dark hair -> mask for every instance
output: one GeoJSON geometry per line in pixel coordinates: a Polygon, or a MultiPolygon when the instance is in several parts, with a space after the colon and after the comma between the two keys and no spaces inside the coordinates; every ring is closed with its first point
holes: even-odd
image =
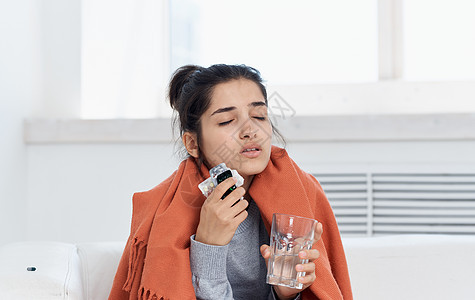
{"type": "MultiPolygon", "coordinates": [[[[235,65],[217,64],[206,68],[194,65],[188,65],[178,68],[172,76],[169,86],[169,97],[170,105],[174,110],[174,117],[173,121],[174,129],[179,122],[179,138],[186,132],[196,133],[198,147],[201,147],[201,139],[202,135],[200,119],[203,114],[209,107],[213,90],[216,85],[238,79],[245,79],[250,80],[257,84],[261,91],[267,104],[267,92],[259,71],[251,67],[244,65],[235,65]]],[[[284,139],[275,127],[271,123],[274,134],[285,144],[284,139]]],[[[199,151],[198,164],[204,162],[201,151],[199,151]]]]}

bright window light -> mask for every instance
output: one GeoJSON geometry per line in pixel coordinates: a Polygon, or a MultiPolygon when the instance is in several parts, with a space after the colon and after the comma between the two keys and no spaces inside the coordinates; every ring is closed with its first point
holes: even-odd
{"type": "MultiPolygon", "coordinates": [[[[171,110],[166,101],[167,84],[173,71],[186,64],[210,65],[218,63],[246,64],[260,70],[269,87],[278,87],[281,94],[301,108],[298,112],[310,115],[339,113],[348,108],[350,113],[381,113],[394,111],[392,105],[401,105],[401,99],[411,99],[411,105],[419,105],[415,112],[434,111],[467,111],[467,99],[473,99],[470,81],[475,80],[475,20],[471,15],[475,10],[475,0],[331,0],[259,0],[139,0],[82,0],[81,23],[81,97],[83,118],[150,118],[171,116],[171,110]],[[452,96],[453,85],[443,85],[443,93],[434,87],[427,88],[440,102],[436,102],[431,95],[430,103],[440,103],[429,109],[425,109],[427,99],[419,98],[420,94],[408,95],[411,90],[404,82],[412,83],[426,81],[468,81],[460,97],[447,101],[444,92],[452,96]],[[380,82],[378,76],[385,66],[378,66],[378,60],[385,57],[394,63],[394,68],[402,71],[402,81],[390,80],[380,82]],[[377,53],[384,41],[378,41],[379,34],[391,34],[393,30],[398,38],[386,53],[377,53]],[[400,84],[395,102],[384,90],[385,84],[400,84]],[[402,12],[378,9],[383,3],[388,7],[402,2],[402,12]],[[390,20],[388,16],[396,19],[385,26],[378,25],[378,20],[390,20]]],[[[408,110],[394,110],[402,113],[408,110]]]]}
{"type": "Polygon", "coordinates": [[[136,1],[128,0],[82,0],[82,68],[81,72],[82,100],[82,118],[142,118],[157,117],[160,103],[164,102],[164,72],[163,22],[163,1],[147,0],[136,1]]]}
{"type": "Polygon", "coordinates": [[[265,0],[259,1],[249,0],[233,1],[211,0],[171,0],[171,7],[171,63],[172,70],[187,63],[207,66],[217,63],[243,63],[254,67],[261,71],[270,84],[295,84],[373,82],[378,80],[377,51],[377,0],[347,0],[319,1],[311,0],[287,1],[265,0]]]}
{"type": "Polygon", "coordinates": [[[404,79],[411,81],[430,81],[475,80],[475,20],[474,16],[475,8],[475,2],[471,0],[412,0],[404,2],[403,8],[404,66],[404,79]]]}

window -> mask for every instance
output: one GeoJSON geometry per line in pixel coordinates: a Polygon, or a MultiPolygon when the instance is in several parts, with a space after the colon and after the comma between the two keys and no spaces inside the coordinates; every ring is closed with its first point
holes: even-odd
{"type": "Polygon", "coordinates": [[[358,1],[346,0],[300,0],[291,2],[282,0],[242,1],[220,0],[141,0],[82,0],[82,78],[83,118],[147,118],[170,115],[171,110],[166,103],[166,88],[171,74],[177,67],[190,63],[206,66],[216,63],[244,63],[259,69],[268,83],[269,96],[275,91],[293,105],[297,115],[334,114],[462,112],[475,111],[475,84],[475,57],[475,21],[470,15],[475,6],[471,0],[362,0],[358,1]],[[446,81],[464,81],[452,85],[446,81]],[[434,82],[445,81],[442,85],[434,82]]]}
{"type": "Polygon", "coordinates": [[[168,28],[165,14],[167,10],[166,1],[144,0],[139,1],[113,0],[82,0],[82,67],[81,71],[82,99],[82,116],[86,118],[147,118],[156,117],[164,107],[163,103],[165,83],[169,75],[168,68],[164,71],[167,52],[163,42],[166,38],[168,28]]]}
{"type": "Polygon", "coordinates": [[[475,80],[475,19],[473,15],[475,11],[475,2],[468,0],[432,1],[428,0],[404,1],[403,17],[404,55],[404,78],[412,81],[475,80]]]}
{"type": "Polygon", "coordinates": [[[326,1],[304,0],[295,1],[269,0],[254,1],[250,0],[232,1],[210,0],[176,0],[171,3],[172,16],[171,23],[171,65],[173,70],[187,62],[207,66],[216,63],[244,63],[259,69],[271,84],[295,84],[372,82],[378,80],[377,57],[377,0],[354,1],[350,0],[326,1]]]}

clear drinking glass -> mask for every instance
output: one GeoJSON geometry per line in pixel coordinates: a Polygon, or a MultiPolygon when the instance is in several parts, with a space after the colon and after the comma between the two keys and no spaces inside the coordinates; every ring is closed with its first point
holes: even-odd
{"type": "Polygon", "coordinates": [[[302,288],[302,284],[298,281],[298,277],[305,276],[305,272],[297,272],[295,268],[296,264],[303,264],[308,262],[308,259],[300,259],[297,254],[302,250],[307,250],[311,249],[313,242],[315,229],[318,222],[313,219],[290,215],[275,213],[273,216],[271,233],[270,238],[271,255],[268,262],[267,283],[273,285],[279,285],[298,289],[302,288]]]}

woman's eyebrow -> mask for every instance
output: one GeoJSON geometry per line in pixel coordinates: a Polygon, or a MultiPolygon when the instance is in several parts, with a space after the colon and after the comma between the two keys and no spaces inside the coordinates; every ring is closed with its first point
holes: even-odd
{"type": "Polygon", "coordinates": [[[266,106],[267,108],[267,104],[263,101],[255,101],[257,102],[253,102],[248,105],[249,106],[255,107],[266,106]]]}
{"type": "Polygon", "coordinates": [[[221,113],[231,111],[236,109],[237,108],[233,106],[231,107],[226,107],[218,109],[211,114],[211,116],[216,115],[214,114],[221,113]]]}
{"type": "MultiPolygon", "coordinates": [[[[235,106],[230,106],[232,107],[228,107],[220,108],[213,112],[211,115],[212,116],[216,114],[231,111],[237,109],[235,106]]],[[[267,106],[265,102],[263,101],[256,101],[251,103],[247,105],[251,107],[256,107],[267,106]]]]}

